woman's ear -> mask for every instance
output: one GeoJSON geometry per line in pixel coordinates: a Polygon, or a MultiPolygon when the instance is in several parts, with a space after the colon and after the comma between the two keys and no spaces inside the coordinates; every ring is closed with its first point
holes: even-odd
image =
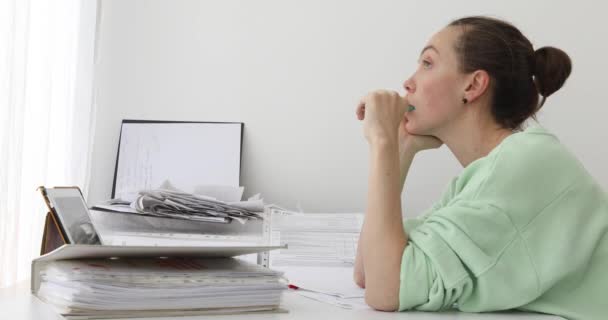
{"type": "Polygon", "coordinates": [[[467,86],[464,91],[463,99],[469,103],[473,102],[485,93],[488,88],[490,80],[490,76],[486,71],[482,70],[477,70],[470,74],[467,78],[467,86]]]}

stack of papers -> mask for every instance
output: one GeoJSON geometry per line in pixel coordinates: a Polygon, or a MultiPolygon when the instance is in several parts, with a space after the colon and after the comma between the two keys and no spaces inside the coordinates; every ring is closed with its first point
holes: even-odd
{"type": "MultiPolygon", "coordinates": [[[[136,214],[194,221],[222,223],[229,223],[234,220],[243,224],[249,220],[261,220],[260,212],[264,212],[264,204],[262,199],[257,195],[245,201],[240,201],[243,187],[233,187],[238,195],[238,201],[224,201],[206,194],[194,193],[186,193],[175,188],[166,180],[160,188],[153,190],[142,190],[132,199],[111,199],[100,205],[96,205],[90,209],[105,211],[136,214]]],[[[215,189],[220,188],[226,189],[226,186],[219,186],[215,188],[200,186],[197,191],[215,195],[215,189]]],[[[229,200],[237,198],[231,195],[229,200]]],[[[222,194],[226,194],[225,190],[221,190],[222,194]]]]}
{"type": "MultiPolygon", "coordinates": [[[[167,180],[157,191],[141,191],[127,200],[113,199],[102,205],[93,206],[90,215],[104,245],[169,246],[197,246],[229,244],[266,245],[270,244],[270,229],[264,227],[269,223],[261,195],[256,195],[244,201],[240,201],[244,187],[214,186],[198,186],[193,194],[182,192],[173,187],[167,180]],[[235,220],[241,223],[228,223],[235,220]]],[[[257,260],[257,256],[250,259],[257,260]]]]}
{"type": "Polygon", "coordinates": [[[282,293],[287,287],[281,272],[272,270],[237,259],[227,258],[169,258],[165,259],[118,259],[64,260],[48,262],[41,271],[41,282],[38,296],[43,300],[55,306],[62,315],[74,319],[188,315],[234,313],[257,311],[278,311],[282,293]]]}
{"type": "Polygon", "coordinates": [[[271,266],[284,272],[290,283],[290,287],[296,293],[307,298],[348,309],[362,309],[369,308],[364,301],[364,289],[358,287],[353,281],[353,269],[358,240],[363,221],[363,214],[357,213],[301,213],[279,209],[272,209],[272,216],[273,240],[283,244],[288,243],[288,249],[277,250],[270,253],[271,266]]]}
{"type": "Polygon", "coordinates": [[[271,266],[305,266],[350,267],[354,265],[358,240],[363,221],[363,214],[357,213],[300,213],[276,209],[272,209],[272,229],[277,235],[273,241],[289,245],[288,250],[279,250],[271,253],[271,266]]]}
{"type": "Polygon", "coordinates": [[[176,219],[135,214],[130,214],[90,210],[91,218],[101,238],[104,245],[129,246],[196,246],[239,245],[270,245],[270,231],[266,240],[264,230],[264,220],[255,220],[249,221],[245,224],[235,223],[226,224],[220,223],[209,223],[197,221],[176,219]]]}
{"type": "Polygon", "coordinates": [[[229,223],[232,219],[244,224],[246,220],[255,219],[261,219],[259,213],[265,209],[261,200],[255,200],[230,204],[216,199],[199,195],[191,194],[175,191],[159,189],[160,190],[142,191],[134,203],[134,206],[138,213],[144,213],[156,216],[199,221],[229,223]]]}

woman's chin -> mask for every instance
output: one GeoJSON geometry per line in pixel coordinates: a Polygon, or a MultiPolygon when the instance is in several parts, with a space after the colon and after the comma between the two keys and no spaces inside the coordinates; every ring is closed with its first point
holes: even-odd
{"type": "Polygon", "coordinates": [[[416,135],[433,135],[432,132],[431,128],[427,125],[421,124],[420,121],[414,121],[410,120],[406,125],[406,129],[408,133],[416,135]]]}
{"type": "Polygon", "coordinates": [[[408,133],[417,135],[420,134],[421,131],[417,123],[410,120],[406,125],[406,130],[408,133]]]}

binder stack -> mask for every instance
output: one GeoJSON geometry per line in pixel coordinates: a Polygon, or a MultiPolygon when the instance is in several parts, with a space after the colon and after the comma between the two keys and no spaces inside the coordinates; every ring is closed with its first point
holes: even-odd
{"type": "Polygon", "coordinates": [[[276,249],[276,247],[201,247],[195,248],[173,247],[140,247],[85,245],[65,245],[35,260],[32,265],[32,293],[53,306],[60,314],[69,319],[152,317],[167,317],[193,315],[244,313],[257,312],[287,312],[280,307],[282,293],[287,289],[287,282],[282,272],[272,270],[232,256],[276,249]]]}

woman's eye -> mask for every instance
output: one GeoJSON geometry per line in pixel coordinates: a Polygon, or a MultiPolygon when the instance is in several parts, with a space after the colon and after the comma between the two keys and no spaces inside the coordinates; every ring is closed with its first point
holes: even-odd
{"type": "Polygon", "coordinates": [[[421,64],[422,62],[422,64],[425,68],[429,68],[431,65],[431,63],[430,62],[426,60],[422,60],[421,64]]]}

